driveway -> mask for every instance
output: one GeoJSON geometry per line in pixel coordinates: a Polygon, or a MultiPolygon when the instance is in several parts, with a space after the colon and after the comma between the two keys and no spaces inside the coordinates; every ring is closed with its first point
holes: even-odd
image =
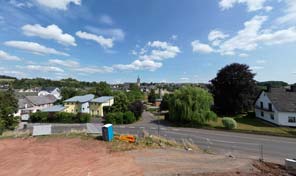
{"type": "Polygon", "coordinates": [[[129,125],[118,125],[114,126],[114,131],[121,133],[127,133],[140,135],[144,129],[151,134],[159,135],[173,140],[185,142],[184,141],[190,142],[196,144],[202,148],[214,152],[221,153],[229,155],[236,157],[240,157],[255,158],[255,159],[262,158],[266,160],[275,162],[279,163],[283,163],[285,158],[296,158],[296,138],[277,137],[273,136],[240,133],[214,130],[210,130],[189,128],[181,128],[171,127],[168,123],[162,122],[158,123],[157,119],[152,113],[148,112],[144,112],[141,120],[133,124],[129,125]]]}

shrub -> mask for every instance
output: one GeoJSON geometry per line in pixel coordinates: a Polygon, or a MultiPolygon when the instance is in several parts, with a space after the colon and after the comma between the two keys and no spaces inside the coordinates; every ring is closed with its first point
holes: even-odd
{"type": "Polygon", "coordinates": [[[41,112],[37,112],[30,115],[30,121],[34,123],[38,122],[41,123],[86,123],[90,121],[90,117],[91,118],[89,114],[86,114],[82,113],[76,114],[64,112],[53,113],[41,112]]]}
{"type": "Polygon", "coordinates": [[[118,124],[123,124],[123,113],[119,112],[116,112],[112,113],[108,113],[105,118],[105,123],[118,124]]]}
{"type": "Polygon", "coordinates": [[[144,106],[142,102],[140,101],[136,101],[134,102],[129,105],[129,110],[134,113],[136,120],[140,120],[139,119],[141,116],[144,110],[144,106]]]}
{"type": "Polygon", "coordinates": [[[227,129],[233,129],[237,128],[237,122],[232,118],[224,117],[222,120],[223,126],[227,129]]]}
{"type": "Polygon", "coordinates": [[[39,111],[30,115],[30,121],[34,123],[38,122],[40,123],[44,123],[49,122],[48,119],[48,113],[46,112],[41,112],[39,111]]]}
{"type": "Polygon", "coordinates": [[[54,117],[54,121],[52,122],[65,123],[75,123],[79,122],[78,117],[79,116],[71,113],[62,112],[60,112],[56,114],[56,117],[54,117]]]}
{"type": "Polygon", "coordinates": [[[129,111],[127,113],[126,111],[123,115],[123,123],[126,124],[130,124],[136,121],[136,119],[133,113],[134,112],[129,111]]]}
{"type": "Polygon", "coordinates": [[[3,120],[0,119],[0,134],[1,136],[5,128],[5,124],[3,120]]]}
{"type": "Polygon", "coordinates": [[[78,114],[79,119],[78,117],[80,123],[85,123],[89,122],[91,118],[90,114],[85,113],[82,113],[78,114]]]}

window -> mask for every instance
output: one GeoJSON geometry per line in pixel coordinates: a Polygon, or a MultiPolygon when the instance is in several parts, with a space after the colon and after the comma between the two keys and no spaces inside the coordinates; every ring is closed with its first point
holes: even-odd
{"type": "Polygon", "coordinates": [[[288,122],[291,123],[296,123],[296,117],[288,117],[288,122]]]}
{"type": "Polygon", "coordinates": [[[265,112],[261,111],[261,116],[264,117],[264,113],[265,112]]]}
{"type": "Polygon", "coordinates": [[[263,102],[261,100],[260,104],[260,108],[263,109],[263,102]]]}
{"type": "Polygon", "coordinates": [[[270,119],[273,120],[274,120],[274,114],[270,114],[270,119]]]}
{"type": "Polygon", "coordinates": [[[269,111],[272,111],[272,105],[273,104],[269,103],[269,111]]]}

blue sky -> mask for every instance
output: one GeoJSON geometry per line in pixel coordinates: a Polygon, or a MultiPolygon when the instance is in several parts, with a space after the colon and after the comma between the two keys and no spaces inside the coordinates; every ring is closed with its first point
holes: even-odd
{"type": "Polygon", "coordinates": [[[71,77],[81,80],[92,81],[106,81],[112,83],[120,83],[130,81],[135,81],[138,75],[146,82],[207,82],[214,77],[219,69],[228,64],[235,62],[248,64],[256,74],[256,80],[260,81],[271,80],[281,80],[291,83],[296,83],[296,0],[199,0],[126,0],[122,1],[114,0],[15,0],[0,0],[0,73],[18,77],[41,77],[53,79],[59,79],[71,77]]]}

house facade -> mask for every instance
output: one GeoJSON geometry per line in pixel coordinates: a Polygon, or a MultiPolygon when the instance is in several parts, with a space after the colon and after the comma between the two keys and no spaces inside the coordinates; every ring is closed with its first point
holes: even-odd
{"type": "Polygon", "coordinates": [[[92,94],[86,94],[88,95],[80,96],[76,96],[66,100],[64,102],[65,109],[63,110],[64,112],[73,113],[88,113],[95,116],[104,116],[103,109],[103,107],[108,106],[112,106],[114,103],[114,98],[110,96],[105,96],[97,98],[92,94]]]}
{"type": "Polygon", "coordinates": [[[58,100],[52,95],[47,95],[45,96],[26,96],[23,98],[18,99],[18,109],[17,113],[14,114],[14,116],[19,116],[21,117],[29,115],[29,114],[37,112],[50,107],[54,105],[54,101],[55,102],[58,100]]]}
{"type": "Polygon", "coordinates": [[[54,96],[58,99],[59,99],[63,98],[61,96],[61,92],[59,88],[51,87],[47,88],[45,88],[41,89],[38,93],[38,96],[44,96],[49,95],[49,94],[54,96]]]}
{"type": "Polygon", "coordinates": [[[296,127],[296,87],[291,87],[291,89],[287,90],[283,88],[269,88],[268,91],[262,91],[255,101],[255,111],[256,117],[275,124],[281,126],[287,126],[296,127]]]}

